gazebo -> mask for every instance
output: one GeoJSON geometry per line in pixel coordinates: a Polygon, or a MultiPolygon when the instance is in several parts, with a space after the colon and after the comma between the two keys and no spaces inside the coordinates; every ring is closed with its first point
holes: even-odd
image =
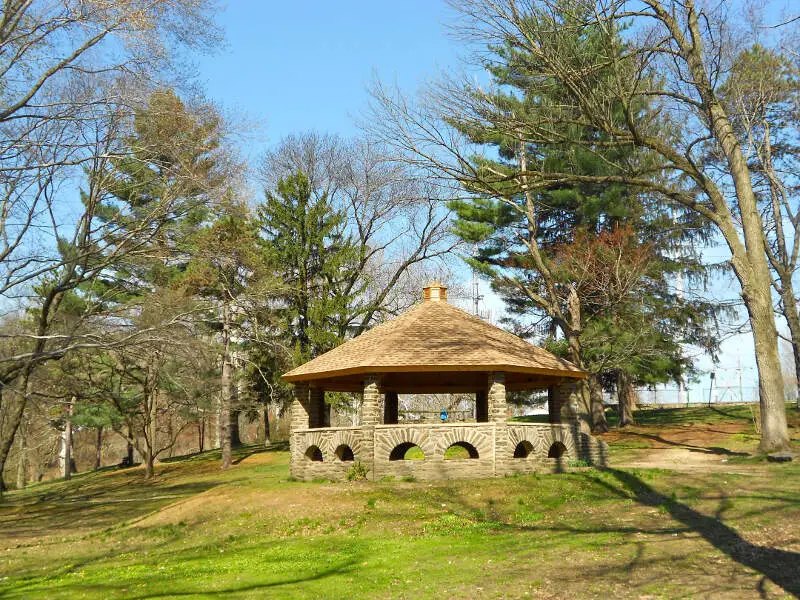
{"type": "Polygon", "coordinates": [[[295,386],[291,414],[291,474],[298,479],[343,479],[356,460],[366,465],[369,479],[388,477],[413,477],[417,479],[478,478],[559,468],[572,459],[591,464],[605,463],[607,446],[582,430],[576,382],[588,376],[581,368],[447,303],[446,287],[437,282],[424,288],[423,302],[404,314],[370,330],[285,374],[283,378],[295,386]],[[398,420],[398,394],[445,393],[475,393],[474,422],[418,423],[398,420]],[[533,423],[508,421],[507,391],[548,389],[549,423],[533,423]],[[330,412],[325,402],[325,391],[362,392],[359,427],[330,427],[330,412]],[[459,446],[466,458],[450,460],[444,457],[451,446],[459,446]],[[416,460],[405,460],[407,449],[417,445],[421,451],[416,460]]]}

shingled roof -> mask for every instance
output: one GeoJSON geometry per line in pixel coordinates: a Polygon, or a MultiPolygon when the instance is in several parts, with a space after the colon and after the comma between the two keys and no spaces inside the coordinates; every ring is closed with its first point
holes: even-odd
{"type": "Polygon", "coordinates": [[[445,286],[433,284],[425,289],[425,301],[402,315],[365,332],[330,351],[284,374],[284,379],[290,382],[307,381],[355,374],[446,371],[495,371],[578,378],[586,377],[586,373],[571,363],[525,341],[517,336],[494,326],[447,303],[445,286]]]}

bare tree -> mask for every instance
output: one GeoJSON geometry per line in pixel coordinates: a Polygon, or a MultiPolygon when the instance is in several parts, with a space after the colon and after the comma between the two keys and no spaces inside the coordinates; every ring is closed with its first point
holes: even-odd
{"type": "Polygon", "coordinates": [[[741,50],[733,59],[728,77],[721,89],[721,95],[736,132],[742,140],[743,151],[753,175],[753,182],[764,223],[767,256],[774,274],[773,286],[779,299],[779,310],[788,325],[797,381],[800,381],[800,317],[795,289],[794,276],[798,269],[798,256],[800,252],[800,182],[797,175],[800,168],[800,146],[797,139],[800,134],[797,117],[800,112],[800,68],[789,50],[780,47],[770,48],[756,42],[741,50]]]}
{"type": "Polygon", "coordinates": [[[99,343],[97,339],[71,340],[49,334],[50,323],[68,291],[97,276],[115,259],[140,247],[138,237],[152,233],[153,224],[164,216],[162,205],[137,228],[121,228],[125,213],[98,223],[98,210],[107,192],[103,175],[110,161],[126,152],[124,141],[133,115],[153,88],[174,78],[173,60],[185,49],[209,49],[219,38],[211,18],[213,3],[206,0],[135,0],[128,2],[110,2],[6,0],[0,18],[0,296],[5,310],[27,304],[35,286],[42,286],[33,329],[25,332],[27,344],[16,353],[0,357],[0,408],[4,408],[4,390],[13,389],[23,395],[6,411],[8,419],[0,440],[0,473],[27,401],[26,382],[38,364],[61,357],[72,348],[99,343]],[[85,168],[91,175],[87,193],[80,203],[65,195],[65,190],[81,178],[85,168]]]}
{"type": "Polygon", "coordinates": [[[340,320],[339,338],[349,333],[357,335],[389,315],[402,311],[417,300],[418,288],[407,284],[416,281],[422,271],[453,254],[459,243],[449,230],[450,216],[440,189],[391,155],[384,146],[366,138],[347,140],[311,132],[287,137],[264,157],[260,171],[266,187],[273,190],[281,178],[299,172],[306,173],[315,196],[325,195],[332,206],[346,216],[346,227],[359,247],[358,263],[354,269],[354,276],[345,282],[344,295],[363,288],[360,298],[340,320]]]}
{"type": "Polygon", "coordinates": [[[761,451],[785,450],[789,441],[771,291],[772,280],[757,195],[743,145],[720,94],[733,44],[730,18],[723,3],[715,9],[698,8],[692,0],[681,2],[604,0],[578,3],[559,0],[467,0],[453,4],[461,18],[454,30],[471,41],[525,52],[530,58],[532,93],[559,85],[565,92],[560,102],[532,106],[524,121],[494,103],[495,95],[469,79],[444,81],[428,95],[434,110],[420,111],[396,94],[378,85],[374,93],[381,107],[377,128],[413,161],[444,178],[467,184],[474,191],[500,197],[510,183],[531,190],[551,189],[566,183],[622,183],[659,195],[694,212],[713,224],[731,251],[731,266],[740,284],[755,343],[761,402],[762,430],[761,451]],[[506,115],[493,125],[529,144],[558,144],[568,147],[592,148],[598,140],[562,134],[569,125],[579,132],[604,134],[606,148],[634,148],[640,150],[640,159],[609,164],[614,172],[600,176],[584,175],[531,161],[521,171],[510,175],[485,169],[474,158],[474,150],[451,124],[455,118],[462,130],[498,113],[506,115]],[[594,39],[591,48],[581,44],[582,35],[591,33],[594,39]]]}

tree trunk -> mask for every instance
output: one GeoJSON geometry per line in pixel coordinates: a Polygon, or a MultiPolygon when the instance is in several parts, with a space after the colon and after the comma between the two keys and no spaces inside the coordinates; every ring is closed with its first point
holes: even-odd
{"type": "Polygon", "coordinates": [[[157,427],[158,405],[159,393],[157,383],[157,370],[154,359],[149,366],[148,382],[146,386],[145,399],[146,421],[144,427],[144,437],[145,451],[143,457],[146,469],[145,478],[150,479],[154,477],[154,464],[157,450],[157,427]]]}
{"type": "Polygon", "coordinates": [[[205,440],[205,434],[206,420],[205,413],[204,410],[202,416],[198,424],[198,441],[199,451],[201,454],[204,450],[205,440]]]}
{"type": "MultiPolygon", "coordinates": [[[[755,353],[759,382],[761,423],[761,441],[758,449],[765,453],[788,449],[789,441],[782,374],[778,346],[778,340],[771,294],[771,281],[763,277],[758,278],[761,285],[756,282],[747,286],[743,285],[743,297],[748,311],[755,347],[755,353]]],[[[766,270],[766,258],[764,266],[766,270]]]]}
{"type": "Polygon", "coordinates": [[[800,316],[795,298],[795,294],[791,276],[785,276],[782,272],[781,281],[781,295],[782,313],[787,323],[790,332],[791,344],[794,362],[795,398],[800,404],[800,316]]]}
{"type": "Polygon", "coordinates": [[[589,381],[591,402],[591,417],[592,433],[604,433],[608,432],[608,427],[605,415],[605,408],[603,402],[603,389],[597,376],[592,376],[589,381]]]}
{"type": "MultiPolygon", "coordinates": [[[[772,275],[768,261],[763,222],[752,183],[750,170],[736,135],[722,105],[709,95],[704,101],[712,130],[726,157],[736,195],[744,245],[730,215],[726,213],[717,223],[732,253],[731,264],[741,285],[743,301],[747,309],[754,340],[756,361],[758,370],[762,427],[760,450],[764,453],[788,449],[789,440],[775,317],[772,301],[772,275]]],[[[702,72],[702,59],[696,46],[692,58],[695,81],[709,81],[702,72]]]]}
{"type": "Polygon", "coordinates": [[[129,424],[127,428],[128,438],[126,450],[127,464],[129,467],[134,465],[134,447],[131,441],[129,441],[133,439],[133,434],[132,429],[129,424]]]}
{"type": "Polygon", "coordinates": [[[149,433],[145,442],[148,444],[147,455],[147,478],[154,477],[154,470],[153,466],[155,461],[155,454],[157,446],[157,422],[158,400],[158,392],[154,390],[152,394],[150,406],[150,415],[148,425],[149,433]]]}
{"type": "Polygon", "coordinates": [[[230,325],[229,308],[226,302],[223,306],[223,349],[221,381],[220,409],[219,414],[220,425],[222,469],[229,469],[232,463],[231,414],[232,379],[231,374],[232,369],[230,353],[230,325]]]}
{"type": "Polygon", "coordinates": [[[635,420],[633,414],[633,408],[636,404],[636,392],[628,375],[623,371],[618,371],[617,385],[619,418],[619,426],[624,427],[635,424],[635,420]]]}
{"type": "Polygon", "coordinates": [[[174,455],[174,433],[173,412],[169,411],[167,415],[167,435],[170,442],[168,450],[168,458],[172,458],[174,455]]]}
{"type": "Polygon", "coordinates": [[[102,450],[103,430],[103,426],[98,426],[97,430],[95,446],[95,456],[94,469],[95,471],[100,469],[102,465],[102,450]]]}
{"type": "Polygon", "coordinates": [[[67,417],[65,422],[65,426],[62,439],[63,449],[63,471],[62,473],[64,480],[70,480],[72,471],[72,417],[74,413],[74,409],[75,397],[72,397],[69,402],[67,412],[67,417]]]}
{"type": "Polygon", "coordinates": [[[29,418],[23,420],[19,429],[18,437],[20,444],[18,463],[17,469],[16,486],[17,489],[22,489],[27,485],[29,464],[28,457],[28,448],[27,443],[29,418]]]}
{"type": "Polygon", "coordinates": [[[7,489],[3,479],[3,474],[18,429],[22,421],[23,414],[27,403],[27,394],[29,374],[24,372],[19,389],[25,390],[25,393],[20,393],[16,390],[10,389],[6,383],[0,382],[0,405],[5,409],[4,418],[0,424],[0,492],[7,489]],[[14,395],[9,399],[9,391],[14,395]]]}
{"type": "Polygon", "coordinates": [[[270,426],[269,407],[265,406],[263,409],[263,415],[264,439],[264,447],[271,447],[270,430],[270,426]]]}
{"type": "Polygon", "coordinates": [[[152,451],[148,449],[145,454],[145,479],[149,480],[154,478],[155,474],[154,466],[155,458],[152,451]]]}

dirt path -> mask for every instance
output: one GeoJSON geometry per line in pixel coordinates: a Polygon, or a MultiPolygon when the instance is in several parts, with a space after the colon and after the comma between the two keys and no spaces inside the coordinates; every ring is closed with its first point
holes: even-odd
{"type": "Polygon", "coordinates": [[[684,471],[744,473],[751,473],[759,470],[756,465],[731,464],[726,456],[712,453],[708,453],[687,448],[661,448],[636,451],[639,456],[634,456],[613,465],[628,468],[657,468],[684,471]]]}
{"type": "Polygon", "coordinates": [[[659,468],[682,471],[750,473],[757,469],[757,465],[752,465],[730,462],[730,458],[750,455],[739,447],[744,444],[731,443],[731,436],[744,432],[747,428],[746,424],[734,423],[717,423],[715,424],[693,424],[664,429],[652,426],[638,426],[611,432],[602,437],[613,446],[623,449],[619,452],[619,460],[615,461],[615,466],[634,468],[659,468]]]}

